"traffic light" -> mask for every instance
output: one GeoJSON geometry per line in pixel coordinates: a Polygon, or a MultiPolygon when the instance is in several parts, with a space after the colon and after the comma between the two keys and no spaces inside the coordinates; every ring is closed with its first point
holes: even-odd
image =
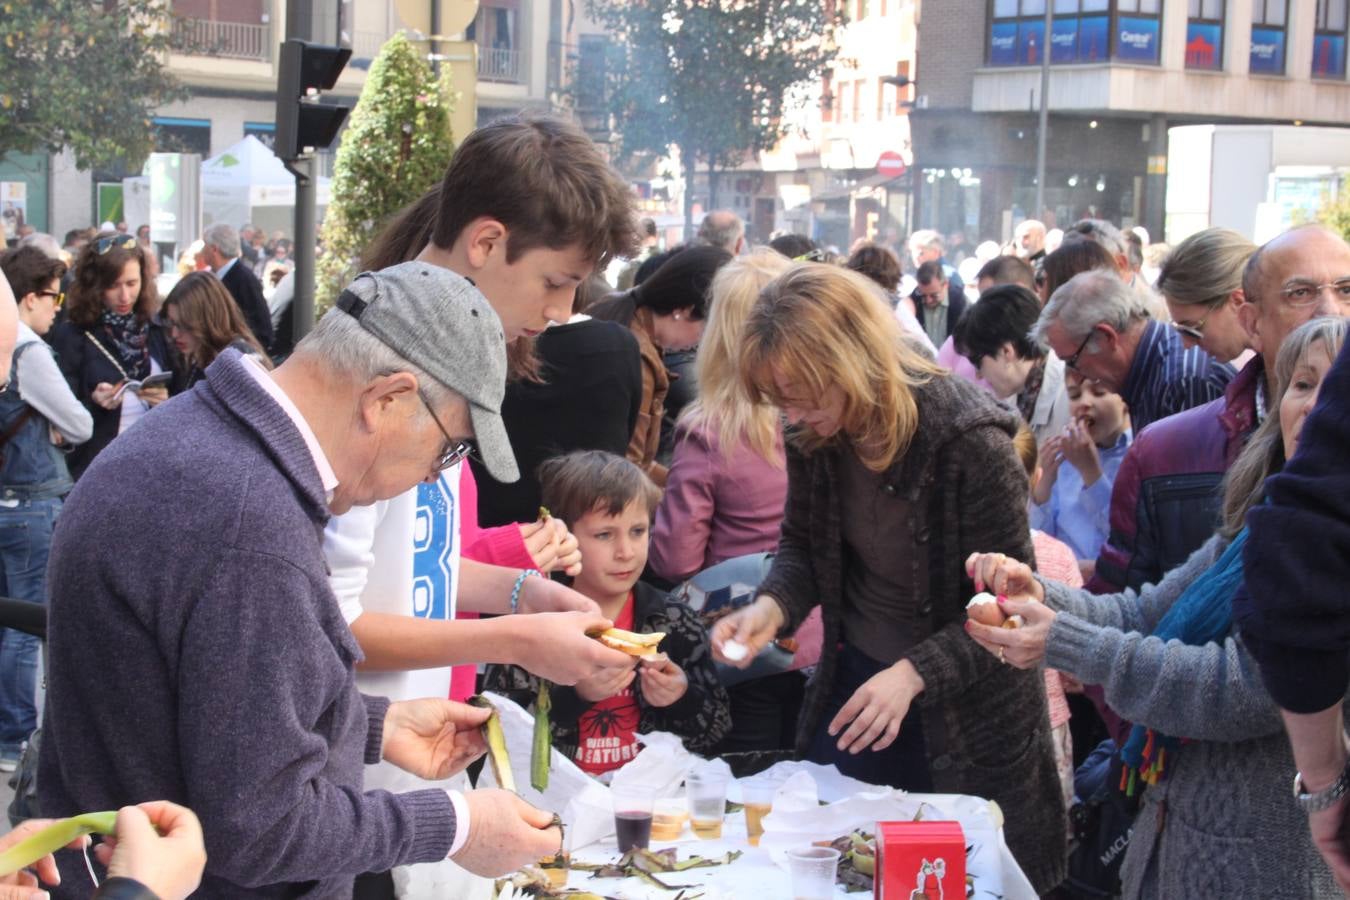
{"type": "Polygon", "coordinates": [[[321,104],[316,102],[319,92],[332,88],[352,54],[351,48],[317,44],[296,39],[287,39],[281,47],[277,97],[275,153],[283,160],[298,159],[314,150],[329,147],[350,110],[344,106],[321,104]]]}

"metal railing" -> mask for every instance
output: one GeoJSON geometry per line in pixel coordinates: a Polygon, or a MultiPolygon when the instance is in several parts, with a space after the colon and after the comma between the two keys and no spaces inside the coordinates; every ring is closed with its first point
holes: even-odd
{"type": "Polygon", "coordinates": [[[194,18],[180,17],[174,19],[174,33],[184,52],[190,54],[262,61],[269,61],[271,57],[272,29],[271,24],[254,24],[227,22],[194,18]]]}
{"type": "Polygon", "coordinates": [[[481,80],[517,83],[521,81],[520,71],[521,53],[516,50],[479,47],[478,76],[481,80]]]}

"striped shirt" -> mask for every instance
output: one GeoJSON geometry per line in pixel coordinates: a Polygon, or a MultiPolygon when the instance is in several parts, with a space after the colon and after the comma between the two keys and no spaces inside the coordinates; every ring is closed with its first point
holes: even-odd
{"type": "Polygon", "coordinates": [[[1218,361],[1199,348],[1186,350],[1179,334],[1172,327],[1152,319],[1146,325],[1121,393],[1128,406],[1135,435],[1154,421],[1222,397],[1235,372],[1232,366],[1218,361]]]}

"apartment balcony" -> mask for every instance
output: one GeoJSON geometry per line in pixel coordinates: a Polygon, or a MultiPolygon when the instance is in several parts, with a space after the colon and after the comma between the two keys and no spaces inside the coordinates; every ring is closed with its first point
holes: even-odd
{"type": "Polygon", "coordinates": [[[175,17],[174,22],[174,34],[184,53],[196,56],[206,56],[264,62],[269,62],[272,57],[272,27],[271,23],[255,24],[218,21],[188,17],[175,17]]]}
{"type": "Polygon", "coordinates": [[[490,48],[480,46],[478,61],[478,76],[480,80],[516,84],[523,83],[521,75],[521,54],[518,50],[490,48]]]}

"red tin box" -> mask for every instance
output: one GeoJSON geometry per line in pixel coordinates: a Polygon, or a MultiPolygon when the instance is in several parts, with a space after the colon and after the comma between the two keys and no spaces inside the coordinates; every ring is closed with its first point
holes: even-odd
{"type": "Polygon", "coordinates": [[[877,826],[877,852],[874,900],[963,900],[966,896],[966,846],[961,825],[954,821],[921,821],[917,822],[879,822],[877,826]]]}

